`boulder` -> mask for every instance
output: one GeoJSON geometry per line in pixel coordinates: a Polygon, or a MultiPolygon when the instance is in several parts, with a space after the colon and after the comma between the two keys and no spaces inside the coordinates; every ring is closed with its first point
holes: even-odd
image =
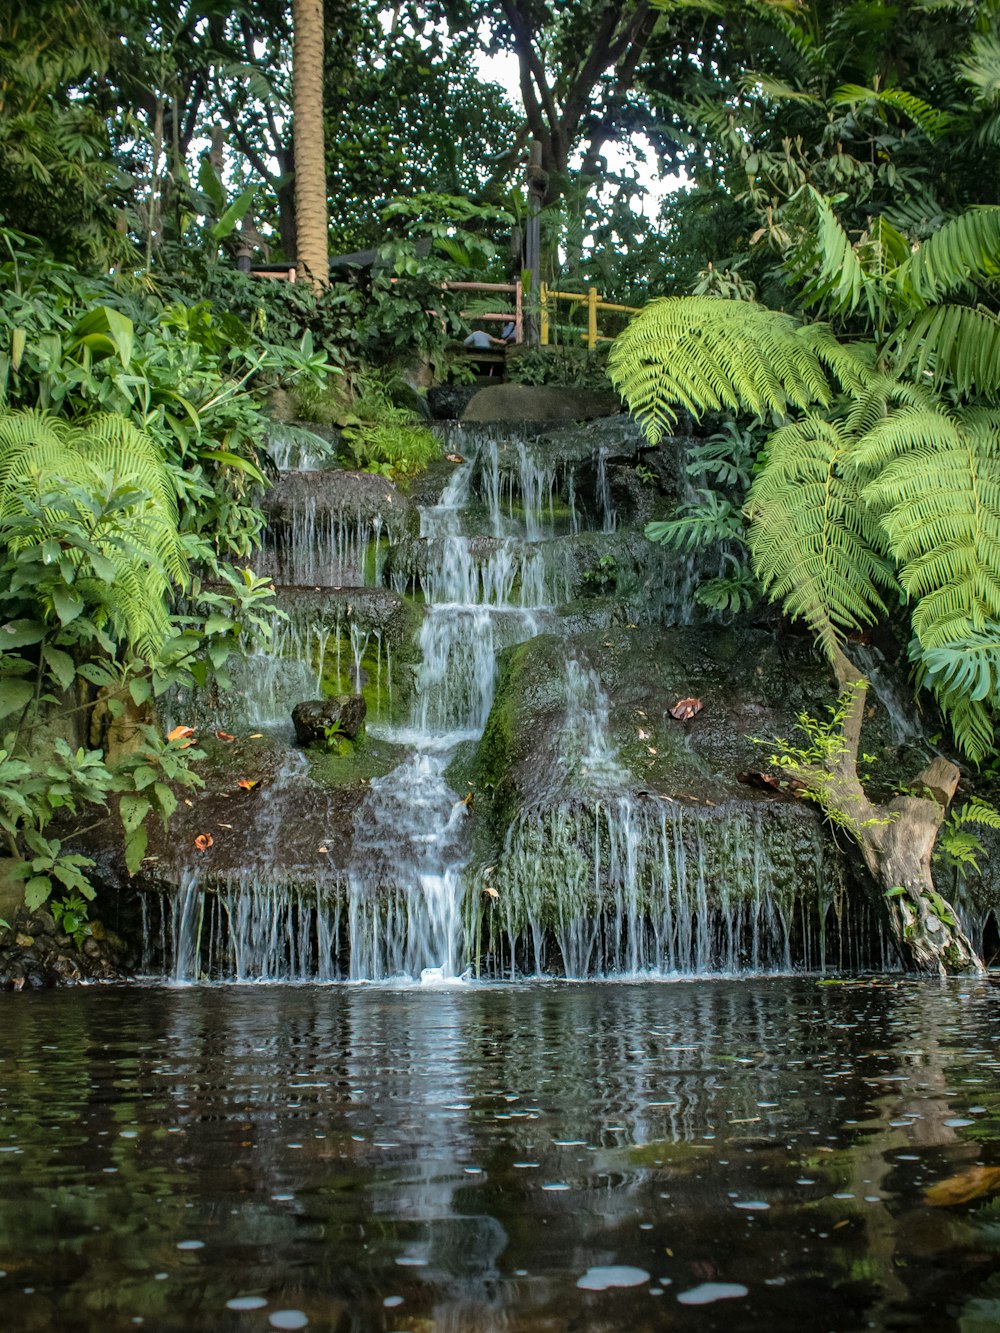
{"type": "Polygon", "coordinates": [[[356,738],[363,725],[367,709],[364,697],[358,694],[300,702],[291,712],[297,739],[304,746],[325,742],[327,730],[339,725],[341,735],[351,740],[356,738]]]}
{"type": "Polygon", "coordinates": [[[463,412],[461,419],[466,422],[518,422],[577,421],[607,416],[619,410],[620,402],[614,393],[601,393],[585,389],[515,384],[498,384],[481,389],[473,396],[463,412]]]}

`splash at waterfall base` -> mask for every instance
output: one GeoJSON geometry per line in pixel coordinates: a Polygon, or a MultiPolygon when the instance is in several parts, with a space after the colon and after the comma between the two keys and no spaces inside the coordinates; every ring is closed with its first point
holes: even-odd
{"type": "MultiPolygon", "coordinates": [[[[886,928],[886,906],[848,849],[838,846],[816,807],[739,779],[767,766],[766,738],[792,734],[800,711],[821,714],[832,693],[829,675],[803,639],[747,623],[717,624],[692,598],[698,578],[720,571],[644,540],[643,523],[672,512],[685,493],[679,441],[648,451],[633,423],[620,417],[569,427],[447,424],[445,447],[460,462],[435,465],[405,497],[381,478],[332,470],[285,472],[271,495],[267,555],[284,611],[270,654],[252,660],[229,696],[174,700],[178,720],[197,721],[210,755],[205,791],[178,810],[168,836],[154,841],[139,878],[119,890],[137,903],[138,971],[183,980],[458,981],[464,978],[657,976],[902,966],[886,928]],[[368,730],[347,755],[295,746],[288,719],[301,700],[353,693],[366,699],[368,730]],[[702,710],[685,721],[669,716],[675,701],[694,696],[702,710]],[[212,739],[214,729],[237,736],[232,743],[212,739]]],[[[889,784],[928,750],[890,690],[875,682],[864,730],[877,781],[889,784]]],[[[956,899],[967,933],[980,947],[996,906],[991,884],[982,882],[956,899]]]]}

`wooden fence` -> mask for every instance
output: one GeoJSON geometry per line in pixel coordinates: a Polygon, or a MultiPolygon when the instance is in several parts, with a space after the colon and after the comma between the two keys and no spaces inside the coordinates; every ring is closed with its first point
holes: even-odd
{"type": "Polygon", "coordinates": [[[613,341],[613,338],[598,333],[598,311],[607,311],[630,314],[639,313],[639,308],[605,302],[599,295],[596,288],[591,287],[586,294],[563,292],[553,289],[542,283],[540,287],[540,343],[544,346],[549,345],[550,323],[550,304],[560,300],[572,303],[585,303],[587,310],[587,330],[580,330],[580,337],[585,340],[588,349],[593,350],[601,341],[613,341]]]}

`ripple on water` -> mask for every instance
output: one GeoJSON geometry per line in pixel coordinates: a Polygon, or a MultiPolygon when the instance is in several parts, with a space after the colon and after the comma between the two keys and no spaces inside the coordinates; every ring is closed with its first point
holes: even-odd
{"type": "Polygon", "coordinates": [[[742,1298],[749,1294],[748,1288],[741,1284],[708,1282],[678,1294],[677,1299],[679,1303],[687,1305],[703,1305],[726,1299],[742,1298]]]}
{"type": "Polygon", "coordinates": [[[623,1288],[639,1286],[650,1280],[650,1274],[641,1268],[625,1265],[593,1266],[577,1280],[576,1286],[586,1290],[601,1291],[613,1288],[623,1288]]]}
{"type": "Polygon", "coordinates": [[[309,1322],[307,1315],[303,1311],[292,1309],[274,1311],[269,1317],[269,1324],[274,1328],[282,1330],[294,1330],[305,1328],[309,1322]]]}

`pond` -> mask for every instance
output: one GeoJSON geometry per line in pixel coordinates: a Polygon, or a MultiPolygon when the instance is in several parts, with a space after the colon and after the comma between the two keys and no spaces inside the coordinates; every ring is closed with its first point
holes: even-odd
{"type": "Polygon", "coordinates": [[[774,977],[736,980],[383,988],[341,985],[92,988],[7,997],[0,1037],[0,1290],[5,1326],[21,1333],[101,1333],[143,1326],[161,1333],[265,1333],[272,1328],[468,1333],[549,1331],[954,1329],[974,1333],[1000,1328],[1000,1193],[1000,1057],[994,985],[902,979],[864,984],[774,977]],[[925,1193],[944,1180],[945,1207],[925,1193]]]}

